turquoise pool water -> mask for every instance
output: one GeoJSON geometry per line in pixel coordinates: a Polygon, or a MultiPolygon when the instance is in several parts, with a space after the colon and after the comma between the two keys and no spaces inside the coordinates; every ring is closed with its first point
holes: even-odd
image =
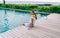
{"type": "MultiPolygon", "coordinates": [[[[30,17],[30,13],[21,11],[12,10],[8,10],[0,9],[0,33],[1,33],[5,32],[9,30],[17,27],[20,26],[21,23],[24,22],[29,22],[30,17]]],[[[36,14],[38,18],[38,19],[45,16],[47,15],[37,14],[36,14]]]]}

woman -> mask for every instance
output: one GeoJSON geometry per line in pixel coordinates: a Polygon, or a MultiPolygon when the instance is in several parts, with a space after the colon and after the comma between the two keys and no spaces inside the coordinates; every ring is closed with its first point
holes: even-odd
{"type": "Polygon", "coordinates": [[[30,13],[31,13],[30,23],[29,21],[29,23],[25,23],[21,24],[28,28],[28,30],[32,29],[34,27],[34,23],[37,19],[37,17],[33,9],[30,13]]]}
{"type": "Polygon", "coordinates": [[[33,10],[29,13],[31,13],[31,20],[30,18],[31,27],[34,27],[34,23],[37,19],[37,17],[34,11],[33,10]]]}

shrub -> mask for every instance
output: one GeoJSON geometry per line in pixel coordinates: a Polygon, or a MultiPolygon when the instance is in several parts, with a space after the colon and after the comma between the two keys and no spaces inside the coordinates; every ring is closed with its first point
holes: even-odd
{"type": "Polygon", "coordinates": [[[28,10],[34,10],[38,11],[43,12],[56,13],[60,13],[60,5],[56,6],[51,5],[53,6],[41,6],[34,4],[0,4],[0,7],[11,8],[17,9],[28,10]]]}

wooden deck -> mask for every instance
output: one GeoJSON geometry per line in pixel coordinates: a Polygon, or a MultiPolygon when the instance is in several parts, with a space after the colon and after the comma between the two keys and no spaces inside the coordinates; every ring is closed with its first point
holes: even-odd
{"type": "Polygon", "coordinates": [[[49,16],[48,17],[47,19],[45,18],[44,19],[41,19],[41,20],[39,19],[36,21],[35,26],[32,30],[27,30],[27,28],[25,28],[24,26],[19,26],[20,27],[15,28],[4,33],[0,34],[0,38],[60,38],[60,29],[59,28],[60,28],[60,15],[57,15],[56,17],[55,15],[51,15],[52,17],[49,16]],[[55,17],[54,16],[55,16],[55,17]],[[50,17],[50,18],[49,17],[50,17]],[[54,19],[53,19],[54,18],[54,19]],[[55,26],[54,26],[55,25],[55,26]]]}

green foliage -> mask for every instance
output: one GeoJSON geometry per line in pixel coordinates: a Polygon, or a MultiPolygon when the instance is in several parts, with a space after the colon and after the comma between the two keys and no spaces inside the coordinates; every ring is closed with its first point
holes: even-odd
{"type": "Polygon", "coordinates": [[[60,6],[51,6],[51,12],[58,13],[60,13],[60,6]]]}
{"type": "Polygon", "coordinates": [[[0,7],[4,6],[2,5],[4,4],[0,4],[0,7]]]}
{"type": "Polygon", "coordinates": [[[2,5],[3,4],[0,4],[0,8],[2,5]]]}
{"type": "Polygon", "coordinates": [[[35,4],[0,4],[0,7],[11,8],[16,9],[29,10],[36,10],[41,12],[45,12],[54,13],[60,13],[60,5],[56,6],[50,5],[52,6],[42,6],[35,4]]]}
{"type": "Polygon", "coordinates": [[[34,5],[30,4],[22,4],[24,5],[20,4],[18,4],[14,6],[16,7],[14,8],[18,9],[29,10],[36,8],[37,6],[33,4],[34,5]]]}
{"type": "Polygon", "coordinates": [[[60,13],[59,9],[60,11],[60,6],[39,6],[37,10],[43,12],[55,13],[60,13]]]}

